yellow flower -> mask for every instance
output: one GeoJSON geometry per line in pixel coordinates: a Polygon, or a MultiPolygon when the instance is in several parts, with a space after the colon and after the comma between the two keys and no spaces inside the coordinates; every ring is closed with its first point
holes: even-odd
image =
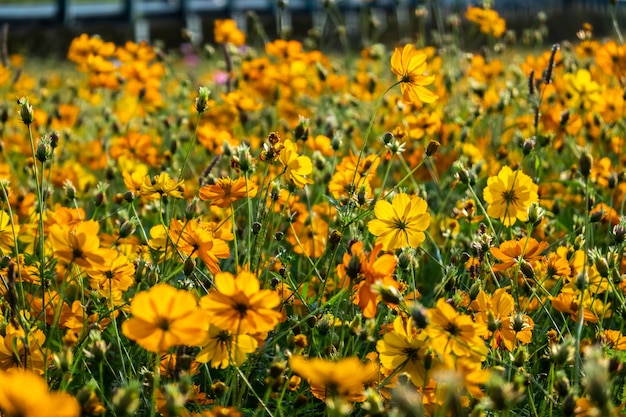
{"type": "Polygon", "coordinates": [[[374,211],[377,218],[368,222],[368,229],[373,235],[377,236],[376,244],[382,244],[385,251],[409,247],[417,248],[425,239],[424,231],[428,228],[430,222],[430,214],[427,212],[428,206],[425,200],[415,195],[411,197],[404,193],[399,193],[393,199],[392,203],[382,200],[378,201],[375,206],[374,211]]]}
{"type": "Polygon", "coordinates": [[[521,171],[513,171],[508,166],[504,166],[499,172],[497,176],[493,176],[488,179],[487,187],[483,191],[484,199],[489,204],[487,211],[489,216],[500,219],[506,227],[514,224],[517,219],[525,222],[528,218],[527,210],[534,203],[538,203],[538,186],[532,182],[532,179],[521,171]]]}
{"type": "Polygon", "coordinates": [[[81,415],[79,403],[75,398],[67,394],[59,392],[49,392],[47,385],[43,378],[29,371],[23,370],[13,370],[9,372],[0,371],[0,415],[8,417],[77,417],[81,415]]]}
{"type": "Polygon", "coordinates": [[[587,109],[592,108],[593,105],[602,101],[602,90],[599,84],[592,80],[590,71],[583,69],[579,69],[575,74],[567,73],[563,76],[566,86],[567,96],[569,97],[568,106],[575,109],[587,109]]]}
{"type": "Polygon", "coordinates": [[[158,194],[162,196],[167,195],[176,198],[183,198],[183,181],[177,181],[172,179],[167,173],[163,172],[153,178],[149,176],[145,176],[141,189],[141,196],[153,196],[154,194],[158,194]]]}
{"type": "Polygon", "coordinates": [[[235,21],[231,19],[226,19],[222,20],[218,19],[215,22],[214,35],[216,43],[230,43],[236,46],[241,46],[245,44],[245,35],[242,31],[238,29],[235,21]]]}
{"type": "Polygon", "coordinates": [[[130,309],[134,317],[122,323],[122,331],[124,335],[133,340],[148,351],[159,353],[167,350],[171,347],[177,345],[200,346],[206,338],[207,332],[209,326],[208,317],[203,311],[199,309],[195,297],[187,291],[179,290],[166,284],[160,284],[153,287],[148,291],[137,294],[131,302],[130,309]]]}
{"type": "Polygon", "coordinates": [[[318,358],[306,359],[301,356],[295,355],[289,359],[289,365],[292,371],[308,381],[313,395],[319,399],[324,400],[328,397],[339,396],[346,400],[353,402],[361,402],[365,400],[364,386],[374,381],[378,376],[378,366],[372,362],[364,364],[356,357],[350,357],[335,361],[318,358]]]}
{"type": "Polygon", "coordinates": [[[231,274],[226,272],[215,274],[215,289],[201,299],[200,304],[211,318],[211,323],[224,330],[229,330],[236,334],[254,334],[273,330],[283,315],[276,310],[280,303],[280,298],[275,292],[268,290],[261,290],[258,278],[251,272],[243,271],[236,278],[231,274]]]}
{"type": "Polygon", "coordinates": [[[469,6],[465,15],[468,20],[478,24],[482,33],[493,36],[496,38],[500,38],[506,30],[506,21],[498,15],[497,11],[490,9],[485,9],[478,7],[473,7],[469,6]]]}
{"type": "Polygon", "coordinates": [[[401,89],[403,96],[405,102],[418,104],[422,102],[431,103],[439,98],[424,86],[434,83],[435,75],[425,75],[427,69],[426,62],[427,55],[415,49],[414,45],[408,44],[401,48],[396,48],[391,59],[391,66],[392,72],[398,76],[398,80],[401,84],[401,89]]]}
{"type": "Polygon", "coordinates": [[[73,263],[82,268],[92,269],[107,264],[116,257],[116,251],[109,249],[100,247],[99,232],[99,225],[96,221],[91,220],[82,222],[74,226],[70,227],[62,227],[58,224],[53,224],[49,230],[49,236],[55,255],[60,259],[68,263],[73,263]]]}
{"type": "Polygon", "coordinates": [[[203,349],[196,355],[196,361],[203,363],[209,362],[213,368],[226,368],[231,364],[242,365],[246,358],[246,355],[255,351],[258,345],[257,341],[252,336],[243,334],[235,335],[228,330],[224,330],[212,324],[209,330],[209,335],[203,344],[203,349]]]}
{"type": "Polygon", "coordinates": [[[430,309],[429,312],[430,323],[427,330],[430,340],[431,347],[436,350],[439,355],[443,356],[451,354],[457,357],[483,357],[488,353],[488,349],[480,335],[481,326],[475,324],[470,316],[458,313],[455,309],[442,298],[437,301],[436,308],[430,309]]]}
{"type": "Polygon", "coordinates": [[[312,164],[310,158],[298,155],[297,146],[289,140],[285,140],[283,144],[284,145],[280,153],[279,159],[285,168],[285,174],[294,185],[299,188],[303,188],[307,184],[311,184],[314,182],[310,179],[304,177],[312,173],[312,164]]]}
{"type": "MultiPolygon", "coordinates": [[[[427,375],[428,371],[425,366],[425,360],[429,353],[429,347],[427,343],[427,334],[423,332],[418,333],[415,328],[412,319],[405,320],[399,316],[394,321],[393,326],[393,330],[385,334],[383,340],[378,340],[376,348],[379,353],[381,365],[392,371],[400,371],[408,374],[413,384],[418,387],[423,386],[427,381],[427,375]]],[[[438,365],[436,358],[432,365],[438,365]]]]}
{"type": "Polygon", "coordinates": [[[27,337],[26,332],[20,327],[16,327],[12,324],[8,324],[5,329],[5,335],[0,337],[0,369],[22,368],[31,370],[40,374],[44,373],[48,353],[43,348],[46,338],[44,332],[38,329],[30,330],[27,337]]]}

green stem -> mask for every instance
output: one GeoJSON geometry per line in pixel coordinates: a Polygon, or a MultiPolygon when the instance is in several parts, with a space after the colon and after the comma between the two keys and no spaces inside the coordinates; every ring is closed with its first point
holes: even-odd
{"type": "Polygon", "coordinates": [[[197,139],[197,134],[200,120],[203,113],[202,112],[198,112],[196,120],[193,138],[191,140],[188,147],[183,164],[180,170],[178,177],[178,181],[180,181],[182,177],[187,164],[192,149],[197,139]]]}

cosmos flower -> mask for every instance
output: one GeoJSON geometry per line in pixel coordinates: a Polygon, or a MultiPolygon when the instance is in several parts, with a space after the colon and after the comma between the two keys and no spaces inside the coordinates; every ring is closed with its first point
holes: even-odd
{"type": "Polygon", "coordinates": [[[484,200],[488,203],[487,212],[489,216],[500,219],[505,226],[512,226],[517,220],[526,221],[528,218],[528,208],[534,203],[538,203],[538,186],[533,183],[532,179],[521,171],[513,171],[508,166],[504,166],[499,172],[497,176],[493,176],[488,179],[487,187],[483,191],[484,200]]]}
{"type": "Polygon", "coordinates": [[[261,290],[258,278],[250,272],[243,271],[236,277],[227,272],[219,273],[215,276],[215,289],[201,299],[200,304],[202,308],[211,318],[211,323],[224,330],[228,330],[235,334],[254,334],[273,330],[278,323],[282,316],[278,309],[280,298],[274,291],[266,290],[261,290]]]}
{"type": "Polygon", "coordinates": [[[131,302],[130,309],[133,317],[122,323],[122,330],[123,334],[147,350],[156,353],[163,352],[176,345],[200,346],[204,341],[209,327],[208,316],[198,308],[198,304],[195,298],[189,291],[179,290],[167,284],[159,284],[146,291],[138,293],[131,302]]]}
{"type": "Polygon", "coordinates": [[[319,399],[324,400],[329,397],[339,396],[348,401],[355,402],[365,401],[364,386],[375,380],[378,376],[378,366],[372,362],[364,364],[356,357],[349,357],[336,361],[319,358],[307,359],[298,355],[294,355],[289,360],[289,365],[292,371],[308,381],[314,396],[319,399]]]}
{"type": "Polygon", "coordinates": [[[414,45],[408,44],[401,48],[396,48],[391,59],[391,66],[392,72],[396,74],[401,85],[401,91],[405,102],[418,104],[422,102],[431,103],[438,99],[439,97],[424,87],[433,83],[435,79],[435,75],[426,75],[427,68],[426,61],[427,55],[415,49],[414,45]]]}
{"type": "Polygon", "coordinates": [[[382,244],[382,248],[386,251],[408,247],[416,248],[425,240],[425,236],[424,232],[430,224],[430,214],[427,212],[428,208],[426,201],[415,195],[411,197],[404,193],[399,193],[394,196],[392,203],[382,200],[378,201],[375,206],[374,211],[376,219],[369,221],[367,226],[370,233],[377,236],[376,244],[382,244]]]}
{"type": "Polygon", "coordinates": [[[73,396],[60,392],[49,392],[48,387],[44,379],[31,371],[15,369],[8,372],[0,371],[0,414],[9,417],[77,417],[81,415],[79,403],[73,396]]]}

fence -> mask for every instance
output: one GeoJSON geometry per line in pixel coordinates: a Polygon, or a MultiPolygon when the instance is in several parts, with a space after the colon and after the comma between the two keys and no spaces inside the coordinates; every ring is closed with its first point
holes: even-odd
{"type": "MultiPolygon", "coordinates": [[[[50,26],[67,27],[77,23],[83,23],[92,21],[133,24],[136,40],[149,39],[149,24],[151,19],[166,18],[175,18],[184,20],[186,26],[195,33],[202,33],[202,22],[207,19],[231,17],[238,21],[241,27],[245,27],[245,16],[251,11],[261,14],[279,16],[281,25],[290,30],[292,16],[305,14],[311,16],[314,27],[321,25],[325,18],[324,8],[327,1],[342,10],[347,31],[359,31],[360,13],[366,9],[379,17],[382,22],[386,21],[385,16],[390,13],[395,14],[399,25],[408,25],[416,6],[437,7],[445,12],[462,11],[470,4],[477,4],[481,0],[88,0],[50,0],[46,2],[25,4],[17,0],[0,0],[0,24],[6,23],[26,25],[35,22],[41,26],[50,26]]],[[[523,14],[529,16],[541,11],[560,11],[575,7],[587,10],[602,11],[608,7],[609,0],[495,0],[494,8],[507,17],[523,14]]],[[[618,0],[620,6],[626,6],[626,0],[618,0]]]]}

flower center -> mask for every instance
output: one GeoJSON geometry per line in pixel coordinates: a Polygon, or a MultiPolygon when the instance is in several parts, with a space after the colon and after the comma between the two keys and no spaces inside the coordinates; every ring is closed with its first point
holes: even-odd
{"type": "Polygon", "coordinates": [[[515,192],[512,188],[511,190],[505,191],[501,193],[502,198],[509,204],[514,203],[517,199],[517,195],[516,197],[515,192]]]}

